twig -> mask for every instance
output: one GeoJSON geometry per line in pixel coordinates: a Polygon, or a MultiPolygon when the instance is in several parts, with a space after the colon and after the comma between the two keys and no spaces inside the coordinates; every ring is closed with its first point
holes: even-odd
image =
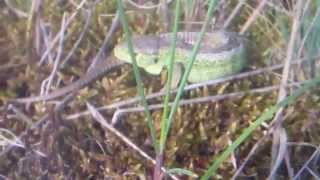
{"type": "MultiPolygon", "coordinates": [[[[315,148],[315,151],[314,152],[310,157],[299,170],[296,175],[292,178],[294,180],[299,179],[301,178],[299,178],[303,171],[307,168],[309,164],[313,159],[314,157],[319,155],[319,147],[314,146],[312,145],[311,147],[315,148]]],[[[311,146],[309,144],[307,145],[311,146]]],[[[304,142],[303,144],[305,144],[304,142]]]]}
{"type": "MultiPolygon", "coordinates": [[[[273,37],[270,37],[270,35],[274,36],[274,33],[278,34],[280,36],[282,34],[276,24],[269,19],[271,18],[268,18],[264,15],[259,12],[257,15],[259,17],[263,20],[264,20],[265,24],[272,28],[266,28],[261,26],[257,26],[257,27],[261,32],[263,34],[267,36],[275,48],[282,49],[280,44],[279,46],[279,44],[278,39],[276,42],[273,37]]],[[[249,4],[245,3],[244,6],[245,6],[249,9],[253,11],[255,11],[255,9],[249,4]]],[[[282,55],[282,51],[281,51],[278,53],[282,55]]],[[[274,18],[276,18],[275,16],[274,18]]]]}
{"type": "MultiPolygon", "coordinates": [[[[257,150],[258,148],[262,146],[262,142],[263,144],[271,134],[272,132],[273,131],[269,130],[266,135],[265,135],[259,139],[257,143],[252,147],[249,153],[246,158],[245,158],[243,163],[239,167],[232,177],[231,180],[235,180],[240,174],[243,170],[245,166],[249,161],[250,159],[257,150]]],[[[294,180],[299,178],[301,173],[304,171],[315,157],[315,156],[319,155],[319,147],[316,146],[309,143],[301,142],[302,143],[294,142],[286,142],[287,146],[308,146],[315,149],[314,153],[310,156],[310,157],[299,170],[296,175],[292,178],[294,180]]]]}
{"type": "MultiPolygon", "coordinates": [[[[257,143],[255,143],[255,144],[251,149],[249,153],[246,157],[243,162],[239,167],[235,173],[232,177],[232,180],[235,180],[243,170],[246,165],[249,161],[250,159],[257,150],[260,146],[261,148],[263,141],[264,143],[266,139],[267,140],[268,136],[269,138],[273,131],[273,129],[269,128],[268,129],[268,130],[266,134],[264,134],[264,136],[259,139],[257,143]]],[[[269,125],[268,126],[268,127],[272,127],[272,124],[271,124],[269,125]]]]}
{"type": "Polygon", "coordinates": [[[236,179],[242,172],[244,168],[249,161],[250,159],[253,155],[264,142],[270,135],[271,134],[269,130],[268,133],[262,137],[260,138],[259,139],[257,143],[252,147],[249,153],[244,160],[244,161],[239,167],[235,173],[233,175],[231,179],[232,180],[236,180],[236,179]]]}
{"type": "MultiPolygon", "coordinates": [[[[49,115],[51,114],[46,114],[35,123],[32,124],[32,125],[19,135],[17,139],[22,139],[29,134],[30,131],[35,129],[39,128],[45,124],[51,116],[49,115]]],[[[55,106],[54,111],[54,115],[56,115],[60,113],[64,108],[67,103],[71,101],[74,96],[74,94],[70,94],[70,95],[66,97],[59,103],[55,106]]],[[[0,152],[0,157],[4,155],[8,152],[13,148],[16,146],[12,144],[10,144],[0,152]]],[[[39,151],[34,151],[38,154],[45,156],[44,155],[44,154],[39,151]]],[[[9,110],[12,105],[9,105],[9,110]]],[[[28,118],[27,116],[28,120],[32,118],[28,118]]],[[[22,117],[22,118],[26,118],[26,117],[22,117]]],[[[16,114],[19,115],[21,114],[16,114]]],[[[14,112],[16,112],[15,110],[14,112]]]]}
{"type": "MultiPolygon", "coordinates": [[[[146,153],[136,145],[129,139],[122,134],[122,133],[117,130],[111,125],[108,123],[107,123],[108,121],[97,111],[95,107],[94,107],[89,103],[87,101],[87,107],[89,111],[95,120],[98,122],[105,128],[109,131],[111,132],[119,138],[124,142],[130,147],[134,150],[138,152],[141,156],[145,158],[151,162],[155,165],[156,163],[157,162],[146,153]]],[[[178,180],[178,178],[171,174],[167,174],[172,178],[178,180]]],[[[166,172],[166,171],[164,167],[162,167],[161,169],[165,174],[166,172]]]]}
{"type": "Polygon", "coordinates": [[[267,1],[267,5],[275,10],[285,14],[285,15],[290,16],[290,13],[284,8],[279,7],[272,2],[271,1],[267,1]]]}
{"type": "MultiPolygon", "coordinates": [[[[289,76],[289,74],[291,62],[294,56],[295,41],[296,39],[300,24],[300,19],[303,1],[299,0],[297,3],[296,10],[292,27],[292,30],[286,54],[286,57],[283,70],[282,73],[282,77],[278,95],[278,100],[276,101],[280,102],[285,98],[287,94],[286,87],[289,76]]],[[[272,169],[277,169],[280,164],[279,161],[282,161],[283,157],[283,154],[280,154],[280,145],[274,142],[277,142],[279,138],[276,133],[275,134],[273,134],[272,156],[272,161],[271,165],[272,169]]],[[[274,129],[275,133],[280,131],[279,129],[283,129],[282,125],[283,117],[282,119],[284,107],[281,107],[277,112],[272,122],[273,123],[275,124],[274,129]]],[[[270,174],[270,178],[273,179],[274,174],[270,174]]]]}
{"type": "Polygon", "coordinates": [[[43,46],[42,39],[44,39],[46,34],[42,34],[42,27],[41,27],[43,8],[43,2],[39,0],[30,1],[32,2],[32,7],[33,11],[29,13],[30,17],[28,20],[31,23],[30,26],[33,26],[33,36],[32,38],[33,46],[37,55],[40,55],[42,52],[43,46]]]}
{"type": "Polygon", "coordinates": [[[168,10],[167,0],[160,0],[160,7],[157,9],[159,9],[161,13],[159,13],[161,18],[162,18],[162,23],[163,21],[164,28],[166,32],[169,30],[169,26],[171,25],[171,19],[170,14],[168,10]]]}
{"type": "MultiPolygon", "coordinates": [[[[58,41],[59,39],[60,32],[59,31],[52,41],[49,46],[43,54],[40,60],[39,61],[38,65],[41,66],[44,62],[44,61],[50,52],[54,47],[58,41]]],[[[69,18],[69,19],[66,20],[65,25],[65,26],[69,26],[69,25],[74,18],[75,18],[79,11],[84,5],[87,0],[82,0],[81,2],[75,11],[69,18]]]]}
{"type": "Polygon", "coordinates": [[[11,0],[4,0],[5,3],[9,9],[11,11],[15,14],[20,18],[26,18],[28,17],[28,13],[25,12],[15,7],[14,6],[11,2],[11,0]]]}
{"type": "Polygon", "coordinates": [[[228,17],[223,26],[224,30],[225,29],[229,26],[231,22],[238,13],[240,10],[240,9],[246,1],[247,0],[239,0],[237,6],[236,6],[228,17]]]}
{"type": "MultiPolygon", "coordinates": [[[[243,91],[219,95],[204,97],[197,98],[186,100],[181,100],[179,105],[181,106],[190,104],[201,103],[214,102],[229,98],[240,97],[248,94],[259,93],[265,93],[276,90],[279,88],[279,84],[274,86],[270,86],[261,88],[253,89],[248,92],[249,91],[243,91]]],[[[114,116],[121,116],[119,115],[123,113],[136,112],[142,112],[144,108],[140,107],[131,107],[133,108],[119,109],[116,111],[114,116]]],[[[66,119],[70,120],[75,119],[76,119],[82,116],[88,115],[91,113],[87,111],[86,111],[72,115],[67,116],[66,119]]],[[[150,110],[152,110],[161,109],[163,105],[161,104],[152,104],[154,105],[150,105],[150,110]]],[[[99,111],[105,110],[109,110],[112,108],[108,108],[108,106],[104,106],[96,109],[99,111]]],[[[291,83],[293,84],[288,84],[288,87],[301,85],[299,84],[301,83],[291,83]]],[[[173,103],[169,103],[170,107],[173,103]]]]}
{"type": "MultiPolygon", "coordinates": [[[[23,132],[18,136],[18,139],[22,139],[27,135],[30,130],[33,130],[40,127],[40,126],[44,125],[44,124],[47,120],[49,117],[49,115],[45,115],[45,116],[32,125],[32,126],[23,132]]],[[[0,152],[0,157],[4,155],[8,152],[13,148],[16,146],[11,144],[6,147],[0,152]]]]}
{"type": "MultiPolygon", "coordinates": [[[[162,2],[158,4],[154,5],[147,6],[145,5],[140,5],[136,3],[131,0],[126,0],[128,3],[135,7],[139,9],[143,9],[147,10],[159,8],[160,7],[162,2]]],[[[163,0],[168,2],[165,3],[170,4],[172,0],[163,0]]]]}
{"type": "MultiPolygon", "coordinates": [[[[95,58],[93,63],[91,63],[91,68],[89,67],[87,71],[87,74],[91,73],[91,71],[100,71],[101,69],[97,63],[106,63],[102,57],[106,52],[107,54],[107,47],[110,43],[111,39],[113,36],[113,35],[119,27],[120,23],[119,24],[119,19],[118,12],[117,14],[114,18],[110,29],[109,29],[108,33],[105,38],[101,47],[95,58]],[[94,67],[95,66],[97,67],[94,67]]],[[[72,100],[75,95],[76,92],[73,92],[62,101],[61,101],[59,105],[56,106],[55,115],[59,114],[60,110],[64,107],[72,100]]],[[[96,74],[96,72],[92,72],[95,74],[96,74]]]]}
{"type": "Polygon", "coordinates": [[[265,5],[267,1],[268,0],[262,0],[257,7],[252,14],[245,23],[241,30],[239,34],[242,35],[245,33],[250,26],[256,19],[258,16],[260,12],[263,8],[265,5]]]}
{"type": "Polygon", "coordinates": [[[30,118],[16,107],[12,104],[9,104],[8,106],[8,110],[12,110],[19,118],[20,119],[24,122],[26,122],[29,127],[33,125],[32,119],[30,118]]]}
{"type": "MultiPolygon", "coordinates": [[[[50,30],[46,30],[48,29],[45,24],[43,20],[40,19],[39,22],[41,32],[43,39],[43,41],[42,46],[45,46],[43,47],[42,48],[42,52],[43,50],[48,48],[50,44],[49,42],[50,42],[52,38],[52,34],[50,30]]],[[[49,51],[48,57],[48,61],[50,64],[53,63],[53,55],[51,51],[49,51]]]]}
{"type": "MultiPolygon", "coordinates": [[[[226,77],[208,81],[207,82],[194,84],[189,85],[184,89],[185,91],[195,89],[203,86],[214,85],[215,85],[229,81],[242,79],[251,76],[259,74],[270,71],[279,69],[283,67],[283,64],[278,64],[272,66],[252,71],[242,73],[231,76],[226,77]]],[[[135,97],[130,99],[117,102],[110,105],[105,106],[98,108],[99,111],[102,110],[116,109],[122,107],[138,102],[139,98],[140,97],[135,97]]],[[[150,99],[159,97],[164,95],[164,92],[157,92],[146,96],[146,99],[150,100],[150,99]]],[[[88,115],[88,111],[84,111],[75,115],[71,115],[67,117],[71,119],[77,118],[84,115],[88,115]]],[[[304,59],[300,59],[290,62],[293,64],[295,64],[306,61],[310,58],[302,58],[304,59]]],[[[177,91],[172,89],[171,93],[175,93],[177,91]]],[[[312,59],[316,59],[320,57],[320,56],[316,56],[312,59]]]]}
{"type": "Polygon", "coordinates": [[[84,27],[83,26],[82,31],[79,37],[75,43],[74,44],[72,48],[69,52],[67,56],[62,61],[60,68],[62,68],[66,65],[68,61],[74,53],[76,49],[77,49],[81,42],[84,36],[87,31],[90,24],[90,19],[92,14],[92,10],[90,8],[86,13],[86,21],[84,27]]]}
{"type": "Polygon", "coordinates": [[[312,176],[316,179],[318,179],[316,180],[320,179],[320,174],[316,172],[313,171],[315,170],[310,169],[308,166],[304,169],[307,169],[312,176]]]}
{"type": "MultiPolygon", "coordinates": [[[[211,102],[215,102],[227,99],[239,97],[246,95],[258,93],[266,93],[279,89],[280,85],[273,85],[275,86],[270,86],[261,88],[253,89],[249,91],[242,91],[231,93],[220,95],[209,96],[205,97],[195,98],[187,100],[181,100],[179,106],[181,106],[193,104],[197,104],[211,102]]],[[[120,109],[115,112],[117,112],[116,116],[112,120],[113,125],[117,121],[116,117],[120,116],[120,114],[124,113],[135,112],[143,112],[143,108],[141,107],[131,107],[133,108],[120,109]]],[[[163,107],[163,103],[159,104],[150,105],[150,110],[162,109],[163,107]]],[[[289,85],[288,86],[288,87],[301,85],[300,84],[302,83],[293,83],[289,85]]],[[[168,106],[172,106],[172,102],[168,104],[170,105],[168,106]]],[[[100,110],[99,107],[98,110],[100,110]]]]}
{"type": "Polygon", "coordinates": [[[60,62],[63,49],[64,36],[66,28],[65,23],[66,18],[66,14],[63,14],[62,22],[61,24],[60,37],[59,46],[56,58],[55,59],[54,66],[51,73],[48,78],[44,80],[42,84],[45,86],[44,94],[48,94],[52,83],[55,76],[58,70],[58,69],[60,62]]]}
{"type": "Polygon", "coordinates": [[[3,128],[0,128],[0,147],[8,145],[15,146],[23,148],[25,148],[25,146],[22,142],[20,138],[19,138],[12,132],[7,129],[3,128]],[[6,137],[9,136],[8,135],[12,137],[10,138],[6,137]]]}
{"type": "MultiPolygon", "coordinates": [[[[241,73],[234,75],[213,80],[212,80],[205,82],[187,85],[184,89],[186,91],[206,86],[212,86],[230,81],[242,79],[251,76],[257,75],[262,73],[279,69],[283,67],[283,65],[282,64],[279,64],[260,69],[247,72],[241,73]]],[[[106,105],[106,109],[110,109],[117,108],[129,105],[137,102],[139,98],[140,97],[136,97],[134,98],[117,102],[107,106],[106,105]]],[[[150,99],[159,97],[164,95],[164,92],[158,92],[145,96],[148,100],[150,99]]],[[[301,59],[294,62],[292,62],[292,64],[296,64],[300,62],[301,60],[301,59]]],[[[178,90],[172,90],[171,93],[174,93],[178,90]]],[[[302,62],[303,61],[307,61],[306,57],[302,62]]]]}
{"type": "Polygon", "coordinates": [[[276,143],[279,148],[277,150],[277,154],[276,159],[275,159],[268,178],[266,179],[271,179],[276,175],[277,169],[281,164],[281,163],[287,152],[287,145],[288,139],[287,134],[284,128],[276,128],[274,132],[273,131],[273,136],[276,137],[277,142],[275,143],[273,142],[275,145],[276,143]]]}
{"type": "MultiPolygon", "coordinates": [[[[286,168],[287,166],[288,177],[289,179],[293,179],[294,174],[294,170],[292,166],[292,164],[290,160],[291,160],[290,153],[291,152],[287,150],[285,154],[284,161],[285,159],[286,168]]],[[[286,143],[286,146],[288,146],[288,143],[286,143]]]]}
{"type": "Polygon", "coordinates": [[[318,8],[313,19],[308,28],[307,31],[306,31],[301,43],[300,48],[299,48],[297,57],[300,57],[302,53],[304,46],[305,43],[309,35],[313,29],[317,19],[320,14],[320,9],[318,8]]]}
{"type": "Polygon", "coordinates": [[[120,27],[120,24],[119,13],[117,10],[116,14],[117,15],[113,18],[111,26],[103,42],[99,51],[92,62],[87,71],[87,74],[91,72],[91,71],[95,71],[96,68],[98,68],[100,63],[104,63],[101,61],[104,61],[104,56],[107,51],[108,47],[111,43],[111,39],[113,38],[114,34],[120,27]]]}
{"type": "Polygon", "coordinates": [[[298,12],[297,12],[292,26],[292,30],[290,39],[287,50],[286,57],[282,74],[281,86],[283,86],[283,88],[280,88],[279,91],[278,102],[282,101],[285,97],[287,93],[286,94],[286,89],[284,88],[287,82],[289,75],[289,73],[291,62],[294,56],[294,50],[295,42],[299,28],[300,23],[300,17],[302,5],[302,0],[299,0],[297,6],[298,12]]]}

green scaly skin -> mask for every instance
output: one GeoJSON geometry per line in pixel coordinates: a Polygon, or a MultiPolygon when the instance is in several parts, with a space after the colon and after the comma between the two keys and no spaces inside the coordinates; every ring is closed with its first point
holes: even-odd
{"type": "MultiPolygon", "coordinates": [[[[202,82],[233,74],[242,70],[246,64],[245,39],[239,36],[235,33],[222,31],[218,31],[210,33],[206,33],[200,49],[198,53],[190,74],[188,80],[189,82],[193,83],[202,82]]],[[[142,68],[151,74],[159,75],[163,68],[167,66],[170,52],[171,33],[166,34],[148,36],[136,36],[132,38],[136,59],[138,66],[142,68]]],[[[175,58],[175,63],[180,64],[186,67],[188,58],[196,41],[198,36],[198,32],[179,32],[177,35],[177,42],[175,58]]],[[[114,55],[120,60],[131,64],[131,58],[129,54],[126,42],[124,42],[117,45],[114,50],[114,55]]]]}

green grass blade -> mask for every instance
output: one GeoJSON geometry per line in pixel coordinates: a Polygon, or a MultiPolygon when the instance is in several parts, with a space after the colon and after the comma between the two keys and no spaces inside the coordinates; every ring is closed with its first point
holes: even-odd
{"type": "Polygon", "coordinates": [[[177,35],[179,20],[180,14],[181,4],[180,0],[177,0],[176,3],[175,12],[175,16],[173,28],[173,32],[171,46],[171,51],[169,59],[168,74],[168,79],[166,85],[166,95],[164,99],[164,108],[161,122],[161,126],[160,145],[160,151],[161,153],[164,149],[165,141],[166,138],[165,137],[166,130],[168,126],[169,120],[168,122],[169,103],[170,97],[171,81],[172,83],[173,70],[174,60],[176,47],[177,35]]]}
{"type": "Polygon", "coordinates": [[[131,39],[131,33],[129,29],[128,24],[127,18],[124,12],[123,3],[122,5],[122,0],[117,0],[118,10],[121,21],[125,34],[125,38],[127,42],[128,46],[128,49],[130,54],[134,72],[135,77],[137,85],[139,95],[141,99],[147,119],[148,126],[151,134],[153,145],[157,152],[159,151],[159,145],[157,141],[156,134],[155,126],[154,126],[149,108],[145,97],[143,84],[141,78],[138,66],[136,60],[135,56],[131,39]]]}
{"type": "Polygon", "coordinates": [[[213,11],[217,4],[217,0],[210,0],[210,2],[206,18],[205,22],[202,28],[198,38],[196,44],[193,49],[190,58],[189,57],[187,61],[188,62],[186,70],[184,74],[183,75],[175,100],[170,112],[168,120],[168,124],[164,131],[165,131],[164,135],[163,142],[165,142],[168,136],[168,135],[172,121],[179,104],[180,99],[187,81],[187,79],[189,75],[194,62],[197,54],[200,47],[200,45],[206,30],[209,24],[209,22],[212,17],[213,11]]]}
{"type": "Polygon", "coordinates": [[[276,105],[271,107],[271,108],[262,114],[254,123],[244,130],[242,134],[220,155],[208,169],[205,174],[201,177],[201,180],[205,180],[216,174],[215,173],[216,171],[220,166],[234,151],[242,142],[247,139],[252,132],[264,122],[271,119],[280,107],[281,108],[293,104],[300,95],[314,87],[320,83],[320,76],[316,78],[308,81],[300,88],[294,91],[292,94],[276,105]]]}
{"type": "MultiPolygon", "coordinates": [[[[319,34],[320,28],[320,10],[318,6],[319,4],[315,4],[312,8],[313,8],[315,12],[311,13],[314,11],[307,11],[302,18],[302,31],[304,43],[304,49],[308,57],[312,57],[315,54],[317,54],[320,47],[320,32],[319,34]]],[[[315,68],[316,66],[314,60],[310,60],[308,63],[310,71],[310,74],[313,78],[317,73],[315,68]]],[[[303,50],[301,46],[299,50],[303,50]]]]}

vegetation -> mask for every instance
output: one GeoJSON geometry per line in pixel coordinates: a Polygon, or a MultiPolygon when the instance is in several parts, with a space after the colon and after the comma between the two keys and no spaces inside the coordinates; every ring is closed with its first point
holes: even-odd
{"type": "Polygon", "coordinates": [[[318,179],[318,162],[320,133],[318,120],[320,116],[319,78],[319,2],[311,0],[256,1],[182,0],[137,1],[131,0],[71,1],[9,0],[0,3],[0,102],[1,106],[0,133],[0,176],[10,179],[35,179],[41,177],[55,179],[163,179],[167,177],[173,179],[236,179],[244,177],[284,179],[318,179]],[[127,41],[133,62],[135,58],[131,37],[136,34],[157,34],[162,32],[173,32],[170,65],[160,76],[153,76],[138,68],[136,63],[121,66],[101,79],[82,89],[74,96],[65,97],[60,101],[54,100],[26,105],[11,103],[12,99],[54,91],[84,76],[92,66],[95,72],[101,61],[108,61],[112,58],[112,47],[120,41],[127,41]],[[244,72],[209,82],[188,85],[186,81],[204,33],[222,28],[239,33],[247,38],[249,64],[244,72]],[[171,91],[171,84],[177,31],[198,31],[199,35],[177,91],[171,91]]]}

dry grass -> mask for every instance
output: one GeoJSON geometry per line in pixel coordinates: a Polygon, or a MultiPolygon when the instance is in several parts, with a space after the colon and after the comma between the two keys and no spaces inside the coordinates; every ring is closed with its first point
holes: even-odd
{"type": "MultiPolygon", "coordinates": [[[[0,5],[0,101],[1,105],[0,134],[0,175],[12,179],[33,179],[41,177],[75,179],[141,178],[150,179],[153,173],[155,152],[152,146],[149,132],[143,112],[136,102],[137,90],[131,67],[126,65],[109,74],[102,79],[81,90],[77,97],[63,105],[60,101],[40,102],[28,105],[7,104],[8,100],[46,92],[62,87],[83,76],[87,70],[105,59],[113,45],[122,38],[121,28],[111,32],[110,38],[105,38],[115,16],[116,2],[107,0],[103,1],[39,1],[6,0],[0,5]],[[86,101],[91,103],[91,113],[96,113],[94,107],[100,107],[105,121],[95,121],[100,115],[93,117],[88,111],[86,101]]],[[[218,155],[270,106],[282,100],[305,81],[313,78],[319,71],[319,15],[318,4],[312,1],[259,1],[251,0],[227,1],[221,0],[216,16],[217,28],[225,27],[249,37],[249,66],[243,73],[230,77],[195,85],[188,86],[183,98],[182,105],[177,112],[166,147],[164,167],[168,169],[177,167],[190,170],[201,176],[218,155]]],[[[215,178],[221,177],[225,179],[247,177],[285,179],[297,179],[320,178],[317,166],[318,158],[320,103],[319,89],[301,97],[291,106],[278,112],[272,123],[265,123],[225,162],[221,166],[215,178]]],[[[173,2],[166,6],[153,4],[149,1],[142,0],[138,7],[131,3],[125,4],[130,26],[135,33],[144,34],[153,34],[170,29],[171,19],[162,15],[173,14],[173,2]]],[[[165,73],[158,77],[152,76],[142,71],[142,79],[145,84],[145,94],[155,93],[148,101],[151,105],[156,130],[160,133],[160,126],[162,102],[161,93],[156,93],[163,87],[166,77],[165,73]]],[[[203,23],[207,6],[204,1],[194,1],[193,5],[183,0],[183,14],[180,29],[198,30],[203,23]]],[[[176,176],[170,178],[187,179],[187,176],[176,176]]]]}

